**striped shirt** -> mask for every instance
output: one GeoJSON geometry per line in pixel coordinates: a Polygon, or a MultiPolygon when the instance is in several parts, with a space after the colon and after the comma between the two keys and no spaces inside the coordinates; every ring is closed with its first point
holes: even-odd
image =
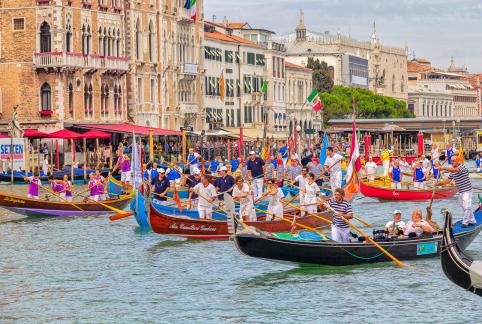
{"type": "Polygon", "coordinates": [[[456,186],[459,193],[463,193],[465,192],[472,191],[473,189],[471,182],[470,182],[468,169],[463,165],[462,164],[457,167],[458,171],[459,172],[453,172],[449,174],[448,178],[455,181],[456,186]]]}
{"type": "MultiPolygon", "coordinates": [[[[331,199],[328,203],[330,207],[338,213],[342,213],[342,215],[346,215],[353,212],[352,209],[351,205],[345,200],[344,200],[340,203],[338,203],[335,199],[331,199]]],[[[348,228],[349,226],[343,219],[335,214],[333,217],[332,222],[333,220],[333,225],[339,228],[348,228]]]]}

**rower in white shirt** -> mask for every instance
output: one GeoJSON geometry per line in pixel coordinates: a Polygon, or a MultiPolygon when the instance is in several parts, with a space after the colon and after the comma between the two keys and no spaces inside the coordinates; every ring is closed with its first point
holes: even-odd
{"type": "Polygon", "coordinates": [[[377,173],[377,168],[378,168],[377,164],[373,161],[373,157],[371,156],[369,156],[369,160],[365,165],[365,174],[369,182],[370,181],[374,181],[377,173]]]}

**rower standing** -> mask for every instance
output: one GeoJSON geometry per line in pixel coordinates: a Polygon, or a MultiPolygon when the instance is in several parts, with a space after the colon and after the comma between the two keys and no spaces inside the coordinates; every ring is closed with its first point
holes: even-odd
{"type": "Polygon", "coordinates": [[[447,144],[447,149],[445,155],[449,165],[453,164],[452,163],[452,158],[455,153],[455,151],[453,147],[453,144],[447,144]]]}
{"type": "Polygon", "coordinates": [[[390,151],[386,148],[384,148],[381,153],[382,164],[383,168],[383,177],[386,178],[388,177],[390,165],[390,151]]]}
{"type": "MultiPolygon", "coordinates": [[[[307,177],[307,181],[305,185],[304,204],[303,210],[307,212],[308,213],[317,213],[318,194],[320,190],[319,186],[316,184],[315,180],[315,176],[313,173],[309,173],[307,177]]],[[[300,202],[301,200],[301,195],[300,197],[300,202]]]]}
{"type": "Polygon", "coordinates": [[[193,174],[195,168],[198,168],[198,154],[193,150],[195,149],[191,148],[189,149],[188,162],[190,170],[190,174],[193,174]]]}
{"type": "Polygon", "coordinates": [[[257,221],[257,217],[256,212],[254,206],[254,195],[248,184],[244,182],[244,179],[240,176],[236,176],[236,184],[233,189],[233,200],[238,201],[240,206],[239,209],[239,213],[242,218],[247,221],[253,221],[251,222],[257,221]]]}
{"type": "Polygon", "coordinates": [[[480,173],[481,169],[482,159],[482,153],[478,153],[477,156],[476,160],[475,161],[476,165],[476,169],[477,173],[480,173]]]}
{"type": "Polygon", "coordinates": [[[227,174],[228,170],[226,166],[222,166],[220,169],[220,177],[219,177],[215,180],[214,185],[219,194],[218,195],[218,199],[222,201],[223,199],[224,201],[224,193],[229,193],[227,194],[232,195],[233,188],[235,184],[234,178],[231,175],[227,174]]]}
{"type": "Polygon", "coordinates": [[[413,169],[414,171],[414,188],[417,189],[423,190],[425,187],[425,174],[423,170],[422,162],[423,161],[419,160],[414,163],[413,169]]]}
{"type": "Polygon", "coordinates": [[[260,158],[255,156],[255,151],[250,151],[249,155],[249,159],[247,162],[247,173],[248,177],[251,181],[251,185],[254,191],[255,199],[257,199],[262,196],[263,192],[263,184],[264,168],[265,162],[260,158]]]}
{"type": "Polygon", "coordinates": [[[88,188],[90,191],[90,193],[89,198],[94,201],[99,201],[98,188],[98,187],[94,178],[94,174],[92,173],[89,174],[89,179],[88,188]]]}
{"type": "Polygon", "coordinates": [[[468,170],[459,157],[454,156],[451,158],[452,166],[445,166],[440,167],[440,171],[446,171],[450,172],[448,179],[443,180],[436,183],[439,185],[443,185],[447,184],[454,179],[457,190],[459,194],[459,202],[464,212],[462,227],[467,227],[471,225],[475,225],[477,222],[472,211],[472,204],[473,188],[469,178],[469,174],[468,170]]]}
{"type": "Polygon", "coordinates": [[[276,179],[271,179],[266,182],[268,186],[266,191],[261,198],[262,200],[265,196],[268,201],[268,206],[267,210],[268,212],[266,215],[266,220],[269,221],[273,220],[278,217],[280,218],[283,217],[284,212],[284,208],[282,202],[284,197],[285,197],[281,189],[277,185],[276,179]]]}
{"type": "Polygon", "coordinates": [[[373,157],[371,156],[369,156],[369,160],[365,165],[365,174],[368,180],[373,182],[378,171],[377,170],[377,164],[373,161],[373,157]]]}
{"type": "Polygon", "coordinates": [[[105,189],[106,182],[105,181],[104,177],[101,176],[100,171],[99,169],[96,169],[94,179],[97,185],[97,193],[99,196],[99,200],[102,201],[106,200],[105,189]]]}
{"type": "Polygon", "coordinates": [[[210,184],[206,176],[203,175],[201,178],[201,182],[194,187],[189,190],[199,195],[198,204],[198,211],[200,219],[212,219],[212,206],[213,202],[217,199],[217,193],[214,186],[210,184]]]}
{"type": "Polygon", "coordinates": [[[170,183],[166,176],[165,175],[166,171],[162,168],[160,168],[159,171],[158,177],[152,180],[151,185],[155,186],[154,187],[155,198],[153,199],[160,201],[164,205],[167,200],[167,194],[170,189],[170,183]]]}
{"type": "Polygon", "coordinates": [[[336,213],[333,215],[331,232],[332,240],[341,243],[350,243],[350,228],[346,221],[343,218],[347,220],[353,218],[353,212],[350,203],[343,199],[345,194],[343,189],[337,188],[335,192],[334,198],[327,203],[336,213]]]}
{"type": "Polygon", "coordinates": [[[390,170],[391,184],[391,188],[394,189],[402,189],[401,178],[401,171],[400,164],[398,160],[395,160],[390,170]]]}
{"type": "Polygon", "coordinates": [[[286,169],[286,173],[289,181],[291,182],[295,181],[294,179],[302,173],[303,167],[303,166],[299,164],[299,161],[297,156],[293,156],[291,161],[291,165],[287,166],[286,169]]]}
{"type": "Polygon", "coordinates": [[[299,193],[300,201],[301,204],[304,204],[305,198],[305,193],[307,180],[308,172],[307,168],[303,168],[302,171],[302,173],[294,178],[294,182],[293,180],[291,183],[294,187],[295,183],[299,183],[297,185],[299,189],[299,193]]]}
{"type": "Polygon", "coordinates": [[[71,181],[69,181],[68,175],[64,175],[63,179],[64,183],[64,185],[65,197],[66,201],[71,202],[73,201],[73,185],[71,181]]]}
{"type": "Polygon", "coordinates": [[[285,169],[288,161],[289,155],[288,146],[286,142],[283,142],[282,146],[280,147],[278,151],[281,156],[282,162],[285,169]]]}
{"type": "Polygon", "coordinates": [[[325,171],[330,174],[330,181],[331,189],[333,190],[341,188],[342,178],[341,162],[343,158],[340,154],[334,152],[333,147],[328,147],[326,151],[327,155],[324,165],[325,167],[325,171]]]}
{"type": "Polygon", "coordinates": [[[125,192],[127,188],[131,181],[131,167],[130,160],[127,154],[121,153],[119,151],[119,157],[116,165],[114,168],[115,171],[119,167],[121,171],[121,181],[123,184],[123,188],[125,192]]]}
{"type": "MultiPolygon", "coordinates": [[[[197,168],[193,170],[194,174],[189,176],[186,184],[187,184],[189,189],[193,188],[198,184],[201,182],[201,171],[197,168]]],[[[198,200],[199,198],[197,194],[191,191],[189,192],[188,203],[188,210],[191,210],[194,206],[198,207],[198,200]]]]}
{"type": "Polygon", "coordinates": [[[29,182],[28,194],[28,198],[35,199],[39,199],[39,186],[41,186],[41,181],[39,177],[34,175],[33,176],[25,178],[25,180],[29,182]]]}

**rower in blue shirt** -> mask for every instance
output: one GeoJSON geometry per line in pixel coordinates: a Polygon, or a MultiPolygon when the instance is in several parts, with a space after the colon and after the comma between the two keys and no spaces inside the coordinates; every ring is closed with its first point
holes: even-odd
{"type": "Polygon", "coordinates": [[[451,160],[453,155],[455,154],[455,149],[454,151],[453,145],[449,144],[447,146],[446,155],[446,159],[448,162],[448,164],[451,164],[451,160]]]}
{"type": "Polygon", "coordinates": [[[187,158],[190,169],[190,174],[193,174],[195,169],[199,168],[198,167],[198,155],[195,151],[194,153],[194,149],[190,148],[189,151],[188,160],[187,158]]]}
{"type": "Polygon", "coordinates": [[[391,174],[390,172],[391,178],[391,188],[394,189],[400,189],[402,188],[401,181],[401,173],[400,164],[398,160],[395,160],[391,169],[391,174]]]}
{"type": "Polygon", "coordinates": [[[414,188],[417,189],[424,189],[425,187],[425,182],[424,184],[425,179],[425,175],[423,171],[422,162],[420,160],[416,162],[413,168],[414,170],[414,188]]]}
{"type": "Polygon", "coordinates": [[[482,159],[482,153],[478,153],[476,160],[475,159],[477,173],[480,173],[481,169],[482,159]]]}
{"type": "Polygon", "coordinates": [[[441,166],[439,161],[437,159],[434,163],[433,170],[432,169],[434,179],[438,180],[440,175],[439,169],[440,167],[441,166]]]}
{"type": "Polygon", "coordinates": [[[220,177],[215,180],[214,185],[218,193],[218,199],[220,200],[224,200],[224,193],[226,192],[231,195],[235,184],[235,181],[233,177],[227,173],[228,170],[226,166],[222,166],[220,169],[220,177]]]}
{"type": "Polygon", "coordinates": [[[232,172],[236,172],[238,167],[240,163],[240,160],[238,159],[232,158],[234,159],[231,159],[230,163],[232,167],[232,172]]]}
{"type": "Polygon", "coordinates": [[[281,156],[283,163],[283,165],[285,168],[289,157],[289,154],[288,147],[286,142],[285,141],[278,151],[281,155],[281,156]]]}
{"type": "Polygon", "coordinates": [[[216,173],[220,164],[220,162],[216,159],[212,161],[211,160],[209,167],[209,171],[210,169],[211,173],[216,173]]]}

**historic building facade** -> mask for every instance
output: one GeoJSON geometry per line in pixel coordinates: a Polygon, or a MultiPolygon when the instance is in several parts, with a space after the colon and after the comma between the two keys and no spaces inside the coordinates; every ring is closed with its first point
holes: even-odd
{"type": "Polygon", "coordinates": [[[333,35],[328,32],[322,33],[309,32],[305,25],[302,11],[300,21],[294,33],[287,36],[279,37],[278,41],[283,42],[287,48],[287,60],[305,67],[309,58],[319,59],[328,63],[330,73],[335,84],[348,86],[368,88],[378,94],[392,97],[406,101],[408,96],[407,87],[407,58],[406,49],[382,45],[374,28],[370,40],[364,41],[357,40],[339,33],[333,35]]]}
{"type": "Polygon", "coordinates": [[[45,131],[56,130],[63,127],[65,123],[73,123],[99,121],[123,121],[127,120],[126,81],[125,76],[129,69],[125,49],[124,10],[122,1],[101,1],[96,3],[78,0],[65,1],[59,0],[5,0],[0,3],[0,34],[1,40],[0,67],[1,119],[6,123],[12,118],[13,106],[17,106],[17,118],[24,128],[38,128],[45,131]]]}

